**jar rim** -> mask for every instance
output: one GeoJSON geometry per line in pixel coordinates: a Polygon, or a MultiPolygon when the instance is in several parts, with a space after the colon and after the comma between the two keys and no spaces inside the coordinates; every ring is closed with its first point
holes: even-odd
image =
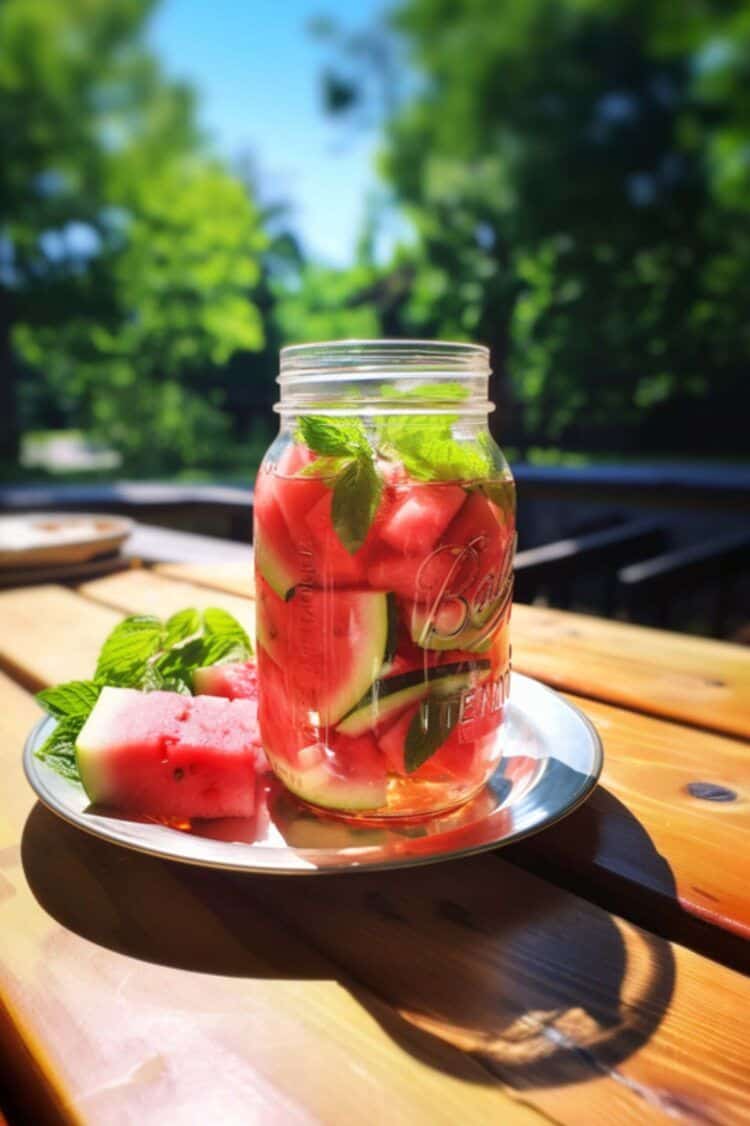
{"type": "Polygon", "coordinates": [[[484,345],[468,342],[442,341],[415,339],[384,338],[380,339],[352,339],[306,343],[287,346],[281,349],[279,383],[292,381],[302,377],[313,377],[317,374],[362,375],[373,372],[382,373],[399,370],[405,373],[429,374],[435,377],[487,376],[491,373],[489,349],[484,345]]]}

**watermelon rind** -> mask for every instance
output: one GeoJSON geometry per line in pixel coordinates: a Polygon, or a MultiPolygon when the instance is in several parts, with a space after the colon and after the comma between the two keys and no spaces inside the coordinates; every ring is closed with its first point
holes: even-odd
{"type": "Polygon", "coordinates": [[[373,778],[353,780],[337,776],[328,762],[323,761],[306,769],[296,768],[284,759],[273,758],[273,769],[288,789],[298,797],[312,804],[341,811],[358,812],[378,809],[386,804],[387,778],[385,774],[373,778]]]}
{"type": "Polygon", "coordinates": [[[431,692],[446,695],[457,693],[476,682],[479,672],[489,669],[489,661],[476,661],[469,667],[465,662],[434,667],[426,670],[419,669],[377,682],[337,726],[338,732],[351,736],[356,736],[384,723],[407,705],[424,698],[431,692]]]}
{"type": "Polygon", "coordinates": [[[137,690],[104,686],[93,709],[80,732],[75,745],[76,762],[83,787],[91,802],[105,802],[108,796],[106,756],[101,753],[108,749],[112,731],[117,725],[119,718],[135,699],[141,695],[137,690]]]}
{"type": "Polygon", "coordinates": [[[298,570],[287,563],[279,553],[275,551],[267,535],[258,535],[254,547],[255,563],[258,570],[268,584],[281,598],[286,600],[291,594],[296,584],[299,580],[298,570]]]}

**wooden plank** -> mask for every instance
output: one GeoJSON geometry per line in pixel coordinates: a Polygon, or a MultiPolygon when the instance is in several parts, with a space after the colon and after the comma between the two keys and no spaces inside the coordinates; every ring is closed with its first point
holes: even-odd
{"type": "Polygon", "coordinates": [[[738,740],[704,732],[593,701],[570,697],[595,723],[606,749],[601,783],[588,802],[569,818],[509,852],[512,859],[536,859],[535,869],[563,882],[640,921],[651,920],[664,934],[735,962],[748,964],[748,948],[744,942],[723,940],[716,928],[750,939],[750,886],[747,857],[750,853],[750,747],[738,740]],[[713,925],[691,926],[692,919],[713,925]]]}
{"type": "Polygon", "coordinates": [[[101,645],[106,636],[122,617],[122,613],[88,602],[72,591],[60,586],[51,585],[0,592],[0,665],[29,687],[37,689],[51,683],[92,676],[101,645]]]}
{"type": "MultiPolygon", "coordinates": [[[[13,958],[4,988],[15,1029],[24,1013],[35,1031],[25,1034],[37,1057],[47,1050],[61,1090],[75,1093],[77,1111],[93,1122],[126,1121],[149,1121],[169,1108],[169,1122],[194,1121],[222,1098],[225,1121],[242,1106],[250,1119],[262,1104],[266,1121],[314,1117],[343,1122],[373,1107],[372,1120],[434,1121],[507,1121],[508,1090],[560,1121],[661,1121],[674,1114],[705,1121],[733,1121],[750,1109],[741,1063],[749,1050],[750,983],[741,976],[649,934],[494,857],[402,873],[286,882],[183,869],[97,842],[36,809],[25,825],[22,852],[12,842],[3,874],[12,891],[2,904],[4,947],[13,958]],[[696,1067],[695,1042],[701,1038],[700,1067],[696,1067]]],[[[32,799],[21,778],[17,754],[22,731],[0,738],[0,768],[12,781],[8,812],[17,836],[32,799]]],[[[80,622],[101,608],[78,598],[80,622]]],[[[17,708],[1,706],[0,713],[12,724],[17,708]]]]}
{"type": "Polygon", "coordinates": [[[391,1121],[405,1124],[503,1121],[529,1126],[541,1117],[468,1055],[425,1036],[272,918],[243,891],[235,897],[222,874],[183,871],[181,867],[107,845],[72,829],[36,804],[19,766],[22,741],[39,712],[32,698],[0,673],[0,767],[3,779],[0,831],[0,1055],[14,1081],[14,1094],[30,1112],[28,1121],[132,1124],[218,1122],[314,1122],[391,1121]]]}
{"type": "Polygon", "coordinates": [[[154,569],[157,573],[176,579],[246,597],[254,597],[254,586],[251,555],[248,554],[247,562],[239,564],[174,564],[166,563],[157,565],[154,569]]]}
{"type": "Polygon", "coordinates": [[[570,613],[517,604],[513,608],[512,635],[514,667],[557,688],[714,731],[750,738],[750,653],[741,646],[570,613]]]}
{"type": "MultiPolygon", "coordinates": [[[[37,807],[26,821],[22,849],[3,842],[3,875],[12,892],[1,905],[3,934],[2,991],[14,1036],[31,1048],[54,1095],[67,1098],[84,1123],[131,1122],[212,1120],[364,1122],[531,1122],[531,1106],[559,1121],[666,1122],[672,1114],[697,1121],[739,1121],[750,1102],[741,1064],[749,1048],[750,983],[741,976],[649,934],[496,858],[479,858],[432,869],[315,881],[251,879],[171,865],[88,838],[37,807]],[[695,1065],[694,1043],[701,1036],[701,1067],[695,1065]]],[[[10,811],[22,818],[31,803],[16,762],[10,811]]],[[[5,772],[12,741],[3,737],[5,772]]]]}
{"type": "Polygon", "coordinates": [[[266,880],[258,888],[262,902],[285,918],[288,927],[306,936],[412,1024],[434,1038],[461,1048],[555,1119],[565,1122],[646,1122],[679,1119],[696,1122],[741,1122],[750,1114],[750,1081],[746,1066],[750,1044],[750,979],[634,926],[493,856],[417,870],[300,882],[300,888],[266,880]]]}
{"type": "Polygon", "coordinates": [[[78,592],[88,598],[114,608],[124,613],[147,613],[165,617],[186,607],[194,606],[202,609],[211,606],[221,606],[236,616],[249,631],[254,630],[254,604],[250,599],[227,593],[221,593],[187,582],[175,580],[148,570],[135,569],[130,571],[81,585],[78,592]]]}

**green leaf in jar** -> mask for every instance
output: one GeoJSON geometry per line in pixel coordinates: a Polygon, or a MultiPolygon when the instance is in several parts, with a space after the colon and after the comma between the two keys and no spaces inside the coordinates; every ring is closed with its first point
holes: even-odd
{"type": "MultiPolygon", "coordinates": [[[[400,460],[411,477],[417,480],[434,481],[473,481],[487,476],[491,468],[489,455],[478,439],[457,439],[452,431],[459,415],[447,413],[443,414],[384,414],[378,418],[378,446],[386,456],[400,460]]],[[[416,401],[423,402],[429,408],[463,401],[469,393],[467,388],[456,382],[425,384],[413,390],[401,390],[385,386],[381,388],[385,409],[390,405],[397,409],[400,403],[411,405],[416,401]]]]}
{"type": "Polygon", "coordinates": [[[348,457],[357,456],[365,450],[369,451],[369,445],[366,433],[360,419],[348,417],[332,417],[319,415],[301,416],[298,421],[296,437],[317,454],[329,457],[348,457]]]}
{"type": "Polygon", "coordinates": [[[352,555],[361,548],[377,511],[382,491],[382,482],[371,460],[358,458],[350,461],[337,478],[333,488],[332,521],[335,532],[346,550],[352,555]]]}
{"type": "Polygon", "coordinates": [[[382,492],[382,481],[377,471],[372,450],[362,422],[358,418],[318,416],[301,416],[297,428],[297,436],[319,457],[300,472],[303,476],[320,476],[333,491],[332,506],[332,521],[335,532],[344,548],[352,555],[361,548],[376,514],[382,492]]]}
{"type": "Polygon", "coordinates": [[[461,703],[459,697],[440,698],[436,696],[430,696],[419,705],[406,734],[404,755],[407,774],[414,772],[439,750],[458,722],[461,703]]]}

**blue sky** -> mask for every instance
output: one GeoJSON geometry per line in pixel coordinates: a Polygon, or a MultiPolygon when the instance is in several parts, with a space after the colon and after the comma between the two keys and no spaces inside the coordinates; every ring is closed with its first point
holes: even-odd
{"type": "Polygon", "coordinates": [[[326,118],[321,105],[318,79],[327,51],[306,29],[311,18],[331,15],[346,27],[365,25],[382,10],[382,0],[326,0],[162,0],[150,26],[149,39],[170,75],[187,79],[198,89],[201,121],[213,137],[217,150],[230,159],[249,152],[258,164],[265,192],[281,196],[293,204],[293,222],[310,254],[341,265],[350,259],[367,191],[377,183],[372,164],[377,135],[349,130],[326,118]]]}

